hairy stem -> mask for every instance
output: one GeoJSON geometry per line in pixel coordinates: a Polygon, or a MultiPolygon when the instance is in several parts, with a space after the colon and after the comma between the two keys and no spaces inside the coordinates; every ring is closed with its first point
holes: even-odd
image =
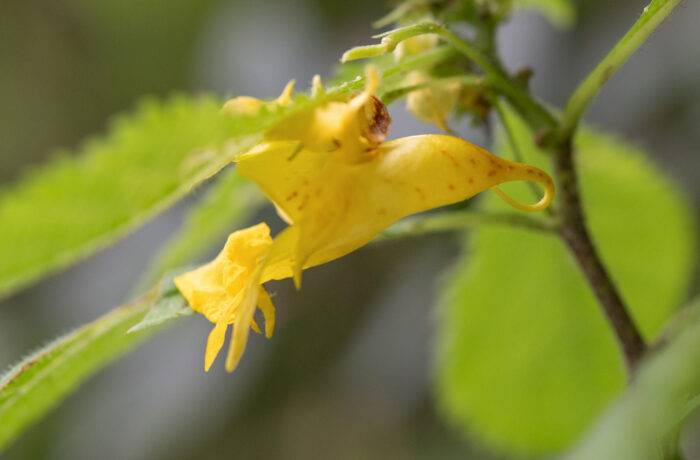
{"type": "Polygon", "coordinates": [[[602,262],[586,227],[581,201],[571,143],[566,143],[555,157],[555,169],[559,184],[559,191],[561,202],[559,233],[571,251],[593,290],[605,314],[615,333],[618,342],[623,352],[630,376],[646,351],[647,347],[618,290],[602,262]]]}
{"type": "MultiPolygon", "coordinates": [[[[441,46],[415,56],[412,56],[386,69],[382,74],[382,78],[387,78],[396,74],[407,71],[422,68],[430,67],[438,63],[457,55],[457,52],[451,46],[441,46]]],[[[364,83],[363,81],[358,87],[362,87],[364,83]]]]}

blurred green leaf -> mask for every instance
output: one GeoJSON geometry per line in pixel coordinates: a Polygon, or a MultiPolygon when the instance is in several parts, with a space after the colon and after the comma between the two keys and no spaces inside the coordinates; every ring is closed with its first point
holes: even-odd
{"type": "Polygon", "coordinates": [[[140,343],[165,322],[194,313],[173,283],[173,277],[191,269],[192,267],[172,269],[172,265],[192,262],[217,239],[237,226],[260,201],[254,190],[230,168],[223,173],[201,201],[192,208],[179,232],[165,247],[150,272],[162,274],[160,282],[140,300],[131,305],[120,308],[90,324],[53,342],[16,365],[0,379],[0,450],[19,434],[26,426],[49,410],[91,375],[140,343]],[[150,328],[148,333],[140,332],[150,328]]]}
{"type": "Polygon", "coordinates": [[[96,132],[110,115],[130,106],[135,99],[145,94],[166,95],[191,85],[193,56],[196,52],[193,45],[201,35],[218,0],[154,0],[147,3],[137,0],[68,0],[54,3],[48,8],[40,3],[9,0],[0,3],[0,87],[0,182],[15,177],[20,165],[35,163],[57,145],[73,145],[87,133],[96,132]]]}
{"type": "Polygon", "coordinates": [[[5,295],[39,278],[64,267],[106,246],[159,213],[189,192],[193,187],[211,176],[256,141],[254,121],[220,116],[221,101],[211,98],[193,99],[178,97],[164,103],[146,102],[132,115],[115,119],[109,136],[87,142],[78,157],[61,156],[41,170],[33,171],[21,183],[0,192],[0,254],[0,296],[5,295]]]}
{"type": "MultiPolygon", "coordinates": [[[[565,458],[569,460],[600,459],[631,460],[652,460],[670,458],[668,454],[677,448],[677,436],[680,422],[698,406],[700,391],[700,367],[697,362],[700,355],[700,323],[696,315],[691,323],[662,350],[641,367],[631,387],[599,419],[583,439],[565,458]]],[[[695,310],[700,308],[700,301],[696,301],[694,306],[688,308],[695,310]]]]}
{"type": "Polygon", "coordinates": [[[104,366],[140,343],[150,334],[144,333],[126,334],[126,331],[142,318],[152,300],[145,298],[132,304],[119,308],[97,320],[52,342],[26,358],[14,366],[0,378],[0,451],[8,445],[22,430],[57,404],[91,375],[104,366]]]}
{"type": "MultiPolygon", "coordinates": [[[[40,170],[34,171],[18,184],[0,191],[0,254],[0,298],[42,277],[61,269],[103,248],[164,210],[260,140],[264,132],[275,123],[328,101],[346,99],[355,91],[363,87],[364,79],[356,78],[315,97],[297,94],[290,106],[271,111],[265,110],[254,116],[220,116],[221,101],[213,98],[199,98],[177,97],[165,103],[150,101],[143,104],[134,114],[117,118],[107,136],[87,142],[77,157],[61,156],[40,170]]],[[[384,77],[397,76],[413,67],[424,65],[426,60],[446,57],[451,52],[443,49],[429,56],[388,67],[383,72],[384,77]]],[[[188,252],[192,241],[183,243],[182,251],[188,252]]]]}
{"type": "Polygon", "coordinates": [[[555,25],[561,28],[569,28],[576,22],[576,9],[574,3],[570,0],[514,0],[514,6],[519,9],[525,9],[536,10],[545,16],[555,25]]]}
{"type": "MultiPolygon", "coordinates": [[[[559,451],[575,440],[598,412],[624,387],[625,377],[618,347],[594,297],[572,257],[556,237],[521,229],[488,227],[472,232],[466,257],[457,265],[448,286],[440,332],[439,396],[443,410],[454,423],[496,449],[521,454],[545,454],[559,451]]],[[[645,337],[654,337],[687,292],[694,253],[690,207],[671,182],[653,167],[642,152],[611,137],[585,130],[576,140],[585,208],[594,239],[645,337]]],[[[512,120],[516,137],[527,162],[543,165],[545,161],[533,146],[530,133],[519,120],[512,120]]],[[[527,200],[532,198],[532,191],[521,185],[508,191],[527,200]]],[[[488,197],[489,209],[503,206],[495,196],[488,197]]]]}

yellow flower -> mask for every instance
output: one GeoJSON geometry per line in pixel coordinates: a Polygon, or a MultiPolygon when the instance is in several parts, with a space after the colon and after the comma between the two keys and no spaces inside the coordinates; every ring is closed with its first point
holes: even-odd
{"type": "Polygon", "coordinates": [[[490,188],[516,208],[527,211],[536,211],[546,208],[554,197],[554,188],[551,177],[534,167],[505,160],[459,138],[442,135],[420,135],[384,142],[390,121],[383,105],[372,94],[377,85],[377,77],[370,74],[365,91],[346,102],[332,102],[289,118],[268,132],[265,141],[240,157],[237,168],[242,176],[254,180],[277,207],[281,215],[290,225],[272,240],[266,225],[262,224],[233,233],[219,256],[209,264],[175,279],[176,284],[192,307],[216,324],[208,339],[205,364],[207,370],[222,346],[228,325],[234,323],[234,332],[226,363],[228,371],[234,369],[245,347],[250,326],[257,328],[253,319],[257,305],[266,317],[266,333],[271,335],[274,324],[274,308],[262,284],[269,280],[293,277],[296,285],[300,286],[302,270],[340,257],[368,243],[381,231],[407,215],[461,201],[490,188]],[[544,188],[544,197],[533,206],[516,202],[494,187],[501,183],[521,180],[539,182],[544,188]]]}
{"type": "Polygon", "coordinates": [[[205,315],[207,319],[216,324],[209,336],[205,357],[205,370],[209,369],[223,344],[228,325],[238,322],[250,325],[259,333],[259,329],[250,312],[240,310],[247,289],[255,289],[259,306],[265,317],[265,331],[268,338],[273,334],[275,319],[274,307],[267,293],[262,285],[249,286],[250,281],[254,279],[259,271],[259,263],[268,253],[273,242],[267,225],[263,223],[252,227],[232,233],[229,237],[221,253],[211,262],[195,270],[174,279],[176,285],[194,310],[205,315]]]}

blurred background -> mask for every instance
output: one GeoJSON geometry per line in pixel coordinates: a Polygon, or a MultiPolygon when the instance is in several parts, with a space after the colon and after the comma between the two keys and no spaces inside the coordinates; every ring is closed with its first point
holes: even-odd
{"type": "MultiPolygon", "coordinates": [[[[458,254],[459,237],[442,235],[372,245],[305,275],[303,291],[296,292],[288,281],[270,285],[277,296],[279,324],[273,340],[254,337],[237,372],[227,375],[219,362],[208,375],[202,371],[203,351],[210,324],[200,315],[180,321],[99,374],[18,440],[3,459],[187,459],[194,458],[357,459],[488,458],[440,421],[431,395],[432,337],[440,279],[458,254]]],[[[379,1],[275,0],[61,0],[1,0],[0,5],[0,188],[20,179],[25,169],[39,166],[56,148],[74,149],[87,136],[102,131],[111,115],[132,108],[144,95],[167,96],[178,92],[275,97],[288,80],[295,77],[299,90],[307,88],[314,73],[329,77],[344,50],[371,41],[371,22],[387,12],[389,5],[379,1]]],[[[610,82],[585,116],[589,122],[615,132],[652,153],[652,160],[680,183],[700,210],[700,128],[700,89],[699,2],[685,1],[610,82]]],[[[94,319],[123,302],[157,249],[177,228],[192,197],[106,251],[0,303],[0,368],[6,367],[49,339],[94,319]]],[[[519,12],[500,32],[502,56],[511,70],[526,65],[534,67],[533,92],[557,106],[640,14],[644,0],[582,1],[575,29],[560,31],[535,14],[519,12]]],[[[392,138],[435,130],[416,121],[398,103],[392,106],[392,138]]],[[[464,124],[456,127],[462,136],[488,148],[485,134],[464,124]]],[[[271,210],[265,210],[253,220],[278,221],[271,210]]]]}

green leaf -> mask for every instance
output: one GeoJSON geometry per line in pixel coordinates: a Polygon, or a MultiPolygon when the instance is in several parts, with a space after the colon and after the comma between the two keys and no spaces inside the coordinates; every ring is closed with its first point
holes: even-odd
{"type": "MultiPolygon", "coordinates": [[[[177,97],[165,103],[147,101],[134,114],[116,119],[108,135],[88,142],[75,157],[61,156],[40,170],[33,172],[17,185],[0,191],[0,254],[0,297],[6,296],[28,284],[68,266],[107,246],[144,223],[183,197],[193,188],[215,174],[238,155],[260,141],[264,132],[276,123],[331,100],[345,100],[364,86],[364,79],[360,78],[339,85],[316,97],[297,94],[290,106],[261,112],[254,116],[220,116],[221,101],[214,98],[177,97]]],[[[383,77],[396,80],[405,72],[435,58],[442,59],[451,53],[443,49],[430,56],[384,68],[383,77]]]]}
{"type": "MultiPolygon", "coordinates": [[[[566,458],[568,460],[601,459],[630,460],[650,460],[672,458],[668,455],[676,448],[679,425],[698,405],[700,392],[700,368],[697,364],[700,347],[700,323],[696,315],[693,322],[670,343],[641,367],[631,387],[606,412],[566,458]]],[[[700,301],[696,301],[692,309],[700,309],[700,301]]]]}
{"type": "Polygon", "coordinates": [[[173,269],[174,265],[184,265],[194,261],[215,242],[237,226],[261,202],[259,192],[237,175],[234,168],[229,168],[219,176],[200,202],[195,204],[188,213],[181,229],[165,246],[151,268],[149,278],[160,275],[162,281],[140,300],[131,305],[120,308],[90,324],[53,342],[19,363],[0,379],[0,450],[35,420],[41,417],[90,376],[121,355],[134,348],[154,331],[154,327],[179,317],[192,315],[194,312],[179,293],[171,279],[192,267],[173,269]]]}
{"type": "Polygon", "coordinates": [[[195,313],[193,309],[188,304],[182,295],[176,292],[162,297],[157,300],[142,320],[127,331],[129,334],[154,327],[176,318],[185,316],[189,316],[195,313]]]}
{"type": "Polygon", "coordinates": [[[98,370],[143,341],[150,334],[144,333],[126,334],[126,331],[142,318],[152,301],[145,298],[132,304],[120,308],[87,325],[56,340],[19,362],[0,378],[0,451],[8,445],[22,430],[49,410],[76,388],[81,383],[98,370]]]}
{"type": "Polygon", "coordinates": [[[576,11],[574,3],[570,0],[515,0],[514,3],[515,8],[536,10],[545,16],[555,25],[561,28],[569,28],[575,23],[576,17],[576,11]]]}
{"type": "MultiPolygon", "coordinates": [[[[157,293],[157,298],[141,321],[136,324],[126,332],[131,333],[140,331],[154,327],[176,318],[184,316],[189,316],[195,313],[184,298],[179,292],[174,282],[174,278],[196,267],[188,266],[166,271],[162,276],[160,281],[153,290],[157,293]]],[[[161,254],[166,256],[170,253],[169,249],[179,249],[178,243],[181,239],[175,239],[172,243],[171,242],[161,254]]]]}
{"type": "Polygon", "coordinates": [[[193,267],[171,269],[172,265],[192,262],[215,241],[246,218],[255,205],[260,203],[259,194],[231,168],[223,173],[201,201],[192,208],[179,232],[164,249],[149,273],[164,273],[161,283],[133,305],[123,307],[84,327],[53,342],[16,365],[0,379],[0,451],[26,427],[53,407],[91,375],[140,343],[161,325],[171,320],[194,313],[173,283],[173,278],[193,267]],[[149,333],[141,332],[149,328],[149,333]]]}
{"type": "Polygon", "coordinates": [[[32,173],[17,185],[0,192],[0,265],[0,296],[6,295],[40,278],[67,266],[106,246],[139,226],[181,198],[195,186],[214,174],[241,152],[252,146],[259,137],[249,134],[259,131],[272,116],[249,119],[220,116],[221,101],[211,98],[193,99],[178,97],[164,103],[146,102],[132,115],[116,119],[108,136],[86,143],[78,157],[60,156],[49,165],[32,173]]]}
{"type": "MultiPolygon", "coordinates": [[[[578,437],[595,416],[624,387],[625,377],[618,347],[596,301],[572,257],[556,237],[521,229],[488,227],[472,232],[466,257],[457,265],[448,287],[440,330],[438,393],[443,410],[452,421],[468,433],[499,450],[522,454],[547,454],[562,450],[578,437]]],[[[576,140],[577,156],[586,214],[595,241],[645,337],[655,337],[666,320],[687,294],[695,251],[690,207],[672,183],[652,166],[642,152],[608,136],[585,130],[576,140]]],[[[547,167],[545,160],[534,149],[529,132],[519,120],[513,120],[515,136],[528,162],[547,167]]],[[[532,191],[523,186],[508,190],[526,200],[532,199],[532,191]]],[[[488,197],[488,208],[503,206],[495,196],[488,197]]]]}

